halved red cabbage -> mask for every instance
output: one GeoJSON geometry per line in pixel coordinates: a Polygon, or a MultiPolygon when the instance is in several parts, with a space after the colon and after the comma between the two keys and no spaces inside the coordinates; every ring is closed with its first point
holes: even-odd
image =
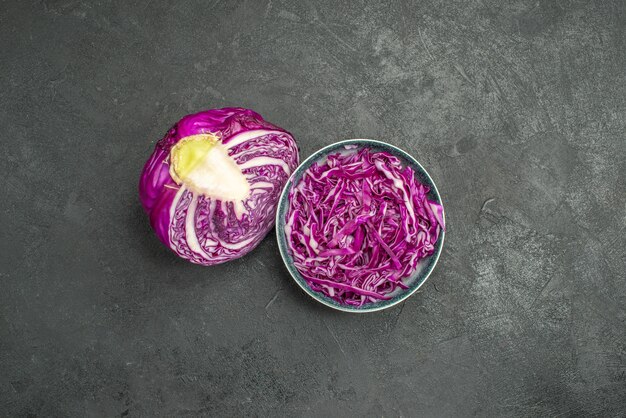
{"type": "Polygon", "coordinates": [[[255,248],[273,226],[278,198],[284,185],[299,162],[298,148],[291,134],[267,121],[251,110],[240,108],[225,108],[204,111],[184,117],[168,131],[164,138],[158,142],[152,155],[144,166],[139,186],[140,200],[159,239],[181,257],[201,265],[214,265],[242,256],[255,248]]]}
{"type": "Polygon", "coordinates": [[[386,152],[376,152],[368,148],[355,149],[351,145],[347,151],[329,155],[325,161],[313,164],[290,191],[285,230],[288,250],[294,261],[295,266],[313,290],[324,294],[342,304],[357,306],[390,298],[389,294],[398,288],[408,288],[403,281],[415,271],[420,260],[432,254],[441,231],[444,227],[443,208],[437,203],[427,199],[429,188],[416,180],[414,172],[410,167],[403,168],[398,158],[386,152]]]}

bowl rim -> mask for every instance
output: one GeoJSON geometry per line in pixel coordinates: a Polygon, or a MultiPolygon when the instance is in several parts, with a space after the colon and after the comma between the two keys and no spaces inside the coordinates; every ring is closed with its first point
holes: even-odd
{"type": "Polygon", "coordinates": [[[437,201],[442,207],[442,218],[446,226],[445,208],[436,185],[429,173],[411,154],[396,146],[383,141],[371,139],[358,139],[354,138],[335,142],[321,148],[302,161],[292,173],[283,188],[279,197],[276,213],[276,235],[280,254],[284,264],[290,275],[302,290],[319,303],[339,311],[354,313],[364,313],[381,311],[397,305],[403,302],[418,291],[428,279],[437,264],[443,248],[445,237],[445,228],[441,231],[434,253],[428,257],[435,257],[427,270],[421,273],[422,277],[417,285],[401,293],[392,299],[387,301],[374,303],[368,308],[366,304],[359,308],[348,305],[342,305],[331,303],[328,297],[311,289],[294,266],[292,258],[287,252],[286,239],[284,233],[284,224],[280,218],[285,212],[285,206],[288,202],[287,193],[294,184],[294,178],[301,172],[309,168],[313,162],[327,155],[332,151],[346,145],[366,146],[371,145],[375,147],[389,148],[406,160],[418,167],[423,175],[428,179],[432,187],[429,193],[433,193],[437,201]]]}

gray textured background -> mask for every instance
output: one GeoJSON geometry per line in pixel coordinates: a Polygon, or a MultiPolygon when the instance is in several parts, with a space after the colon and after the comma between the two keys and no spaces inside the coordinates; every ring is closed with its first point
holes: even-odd
{"type": "Polygon", "coordinates": [[[0,118],[3,155],[0,159],[2,235],[0,253],[0,416],[76,416],[227,415],[508,416],[624,416],[626,410],[626,7],[624,1],[479,1],[364,2],[204,1],[89,2],[45,1],[0,1],[0,118]],[[447,207],[448,235],[440,263],[427,285],[401,307],[364,316],[337,313],[315,303],[296,287],[283,268],[272,234],[246,258],[214,268],[202,268],[177,259],[156,240],[139,205],[136,188],[141,167],[165,129],[186,113],[229,105],[249,106],[296,135],[304,158],[323,145],[353,136],[382,139],[411,151],[433,174],[447,207]]]}

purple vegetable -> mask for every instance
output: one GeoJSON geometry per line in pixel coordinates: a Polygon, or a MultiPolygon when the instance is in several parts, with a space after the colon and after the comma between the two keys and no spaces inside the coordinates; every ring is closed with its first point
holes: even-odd
{"type": "Polygon", "coordinates": [[[153,153],[143,169],[139,186],[140,200],[159,239],[181,257],[198,264],[207,265],[219,264],[244,255],[256,247],[273,226],[277,201],[282,188],[299,162],[297,145],[290,133],[268,122],[251,110],[240,108],[226,108],[205,111],[186,116],[173,126],[157,144],[153,153]]]}
{"type": "Polygon", "coordinates": [[[288,250],[294,261],[295,266],[313,290],[324,294],[343,304],[358,306],[390,298],[389,294],[398,288],[408,288],[403,281],[415,271],[420,260],[432,254],[441,231],[444,227],[442,206],[427,199],[429,188],[416,181],[414,171],[409,167],[403,168],[398,158],[386,152],[375,152],[368,148],[352,149],[331,155],[323,162],[313,164],[290,191],[285,230],[288,250]]]}

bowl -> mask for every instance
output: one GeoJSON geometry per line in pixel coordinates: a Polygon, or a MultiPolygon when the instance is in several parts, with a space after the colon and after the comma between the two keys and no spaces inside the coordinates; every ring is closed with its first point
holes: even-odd
{"type": "MultiPolygon", "coordinates": [[[[312,290],[296,268],[288,249],[284,228],[286,223],[285,216],[289,206],[289,193],[293,185],[298,184],[304,172],[314,163],[323,160],[330,154],[344,150],[346,145],[355,145],[359,148],[367,147],[375,151],[385,151],[399,158],[403,166],[412,168],[418,181],[430,188],[428,199],[443,205],[438,191],[435,184],[429,174],[416,159],[406,152],[395,146],[384,142],[370,139],[350,139],[331,144],[317,151],[301,163],[293,173],[283,189],[279,199],[276,217],[276,229],[279,251],[287,269],[294,280],[307,294],[317,301],[331,308],[346,312],[361,313],[379,311],[396,305],[402,302],[412,295],[424,284],[436,265],[442,250],[446,231],[442,230],[436,243],[434,253],[420,261],[416,270],[410,277],[403,280],[409,289],[397,289],[390,294],[391,299],[368,303],[364,304],[360,307],[342,304],[323,294],[312,290]]],[[[445,222],[445,208],[443,216],[445,222]]]]}

